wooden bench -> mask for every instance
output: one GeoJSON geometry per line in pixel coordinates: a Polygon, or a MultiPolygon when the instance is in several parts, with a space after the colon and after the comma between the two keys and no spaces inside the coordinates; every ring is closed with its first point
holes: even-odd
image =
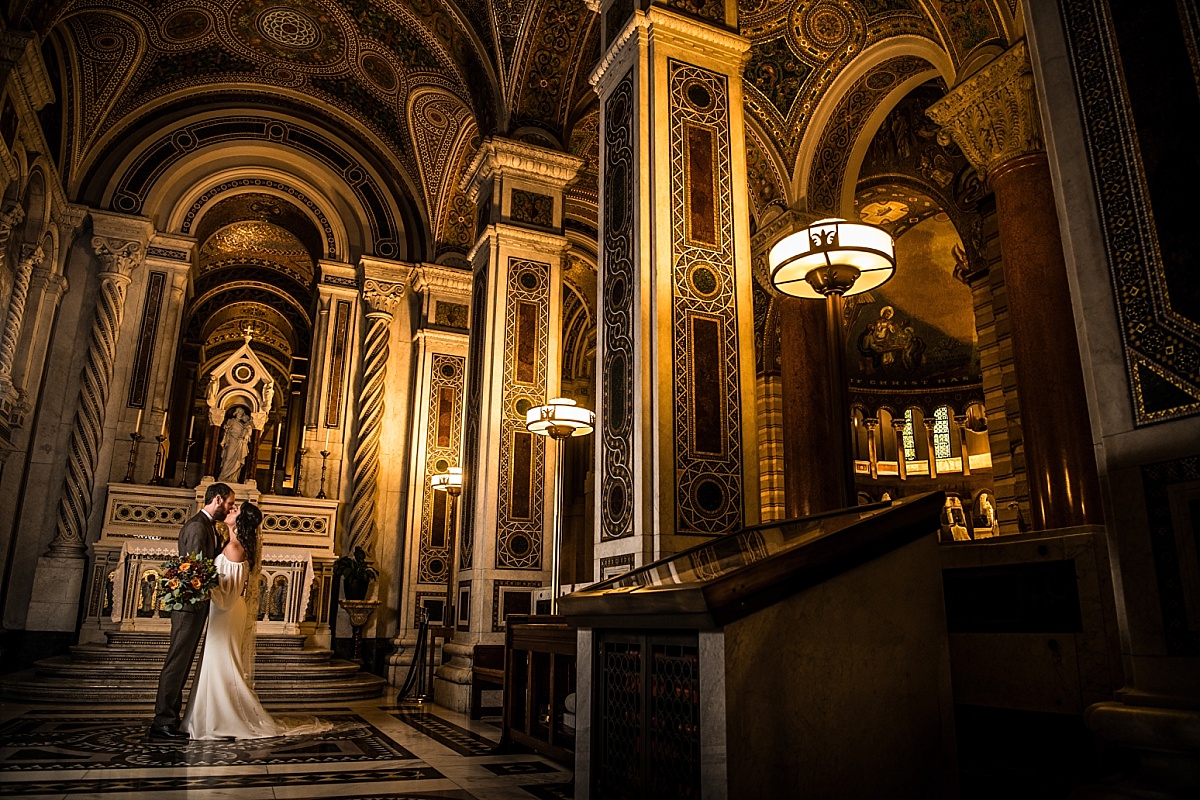
{"type": "Polygon", "coordinates": [[[480,644],[473,647],[470,716],[471,720],[481,719],[485,711],[495,714],[502,714],[502,706],[482,706],[482,694],[485,689],[496,689],[503,690],[505,683],[504,655],[505,651],[504,645],[488,645],[480,644]]]}

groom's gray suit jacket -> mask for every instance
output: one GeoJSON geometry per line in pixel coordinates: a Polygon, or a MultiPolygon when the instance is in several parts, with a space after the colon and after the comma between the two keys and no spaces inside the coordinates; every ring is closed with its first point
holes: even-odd
{"type": "MultiPolygon", "coordinates": [[[[209,602],[186,605],[183,611],[171,611],[171,631],[168,652],[160,675],[155,707],[154,724],[160,726],[177,726],[180,721],[183,688],[189,674],[208,615],[209,602]]],[[[180,556],[199,553],[206,558],[215,558],[219,545],[215,522],[203,512],[199,512],[185,523],[179,535],[178,550],[180,556]]]]}

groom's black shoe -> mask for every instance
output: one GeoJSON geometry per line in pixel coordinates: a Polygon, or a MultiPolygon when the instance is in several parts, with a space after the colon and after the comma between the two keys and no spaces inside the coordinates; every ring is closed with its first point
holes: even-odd
{"type": "Polygon", "coordinates": [[[181,731],[176,727],[171,725],[151,725],[148,730],[148,738],[152,739],[182,741],[190,740],[190,736],[185,732],[181,731]]]}

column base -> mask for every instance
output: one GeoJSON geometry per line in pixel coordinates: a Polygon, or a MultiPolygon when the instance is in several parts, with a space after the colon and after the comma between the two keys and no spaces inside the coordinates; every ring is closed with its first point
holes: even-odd
{"type": "Polygon", "coordinates": [[[52,556],[43,556],[38,559],[34,577],[31,599],[27,615],[25,629],[31,631],[74,631],[77,623],[81,588],[87,564],[85,559],[79,558],[52,556]]]}
{"type": "Polygon", "coordinates": [[[434,701],[439,705],[464,714],[470,714],[473,647],[469,645],[462,645],[451,642],[445,645],[444,653],[449,659],[436,669],[434,679],[434,701]]]}
{"type": "Polygon", "coordinates": [[[394,649],[392,653],[387,657],[387,677],[390,684],[396,688],[402,687],[411,666],[415,652],[416,638],[410,634],[392,639],[391,643],[394,649]]]}
{"type": "Polygon", "coordinates": [[[1086,710],[1086,724],[1100,742],[1122,749],[1134,758],[1129,772],[1110,784],[1098,784],[1079,789],[1070,796],[1075,800],[1116,800],[1120,798],[1167,798],[1200,796],[1200,709],[1139,705],[1115,701],[1094,704],[1086,710]]]}

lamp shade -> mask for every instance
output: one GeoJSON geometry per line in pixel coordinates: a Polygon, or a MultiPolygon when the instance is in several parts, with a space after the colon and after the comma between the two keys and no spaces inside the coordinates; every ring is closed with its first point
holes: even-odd
{"type": "Polygon", "coordinates": [[[567,398],[554,398],[545,405],[532,408],[526,413],[526,427],[530,432],[558,439],[589,434],[594,430],[595,416],[593,412],[578,406],[575,401],[567,398]]]}
{"type": "Polygon", "coordinates": [[[795,296],[818,299],[828,295],[853,295],[875,288],[887,281],[895,271],[894,241],[887,232],[875,226],[831,218],[817,221],[808,227],[784,238],[771,249],[768,260],[772,283],[781,292],[795,296]]]}
{"type": "Polygon", "coordinates": [[[431,477],[431,488],[435,490],[448,492],[451,496],[455,496],[461,492],[463,475],[461,467],[450,467],[447,472],[436,474],[431,477]]]}

